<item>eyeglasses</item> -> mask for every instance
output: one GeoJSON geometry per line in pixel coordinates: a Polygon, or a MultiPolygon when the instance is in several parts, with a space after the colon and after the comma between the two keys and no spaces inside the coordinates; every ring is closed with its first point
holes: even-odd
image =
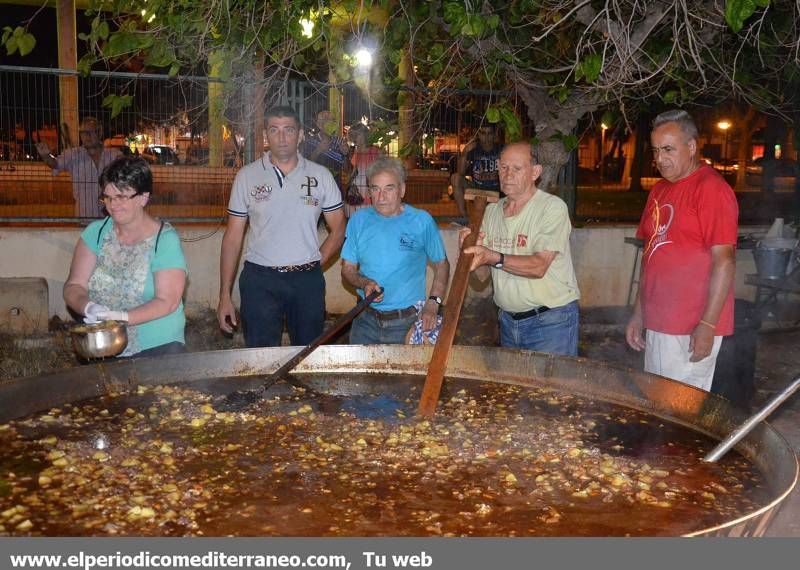
{"type": "Polygon", "coordinates": [[[381,187],[377,186],[372,186],[368,189],[371,194],[376,194],[382,191],[387,193],[391,193],[395,192],[399,190],[399,186],[391,184],[386,186],[381,187]]]}
{"type": "Polygon", "coordinates": [[[108,205],[112,204],[116,202],[122,203],[126,203],[140,195],[141,194],[134,194],[128,195],[122,194],[115,196],[110,196],[104,194],[99,197],[98,201],[102,204],[108,205]]]}

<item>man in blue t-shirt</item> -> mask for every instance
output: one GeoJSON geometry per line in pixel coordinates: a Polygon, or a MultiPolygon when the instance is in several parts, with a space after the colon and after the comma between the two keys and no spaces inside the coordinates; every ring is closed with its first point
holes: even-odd
{"type": "Polygon", "coordinates": [[[372,206],[355,212],[350,219],[341,255],[343,280],[358,289],[359,296],[363,297],[380,288],[385,292],[352,322],[350,344],[402,344],[410,328],[418,318],[418,307],[423,331],[431,331],[437,326],[437,316],[449,277],[449,264],[438,228],[430,214],[402,202],[405,191],[405,171],[400,160],[382,156],[366,169],[372,206]],[[426,269],[428,260],[432,263],[433,277],[430,293],[426,295],[426,269]]]}
{"type": "Polygon", "coordinates": [[[499,169],[499,161],[502,145],[497,143],[496,128],[494,124],[488,123],[480,127],[477,132],[477,139],[470,142],[459,157],[457,172],[452,175],[451,182],[455,199],[461,216],[467,217],[464,195],[465,188],[475,188],[500,192],[499,169]]]}

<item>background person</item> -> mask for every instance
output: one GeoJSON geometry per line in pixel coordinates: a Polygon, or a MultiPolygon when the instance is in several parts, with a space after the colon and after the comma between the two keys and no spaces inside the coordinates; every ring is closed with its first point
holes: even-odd
{"type": "MultiPolygon", "coordinates": [[[[500,183],[505,196],[499,202],[487,205],[477,244],[463,251],[475,254],[471,268],[480,280],[488,279],[490,271],[494,287],[494,299],[499,309],[500,340],[503,347],[520,348],[573,356],[577,355],[578,341],[578,304],[579,292],[571,258],[569,239],[571,226],[566,205],[561,199],[538,189],[535,183],[543,170],[528,143],[514,143],[503,149],[500,160],[500,183]]],[[[471,230],[466,227],[460,233],[461,243],[471,230]]]]}
{"type": "Polygon", "coordinates": [[[369,132],[368,127],[362,123],[356,123],[348,130],[348,139],[353,146],[353,150],[350,157],[350,175],[345,202],[345,213],[349,218],[355,210],[371,206],[371,201],[367,172],[370,165],[385,154],[381,149],[368,143],[369,132]]]}
{"type": "Polygon", "coordinates": [[[345,188],[343,181],[349,170],[349,148],[346,139],[339,135],[339,124],[332,112],[324,108],[316,114],[314,126],[305,138],[302,153],[307,159],[322,165],[329,170],[340,188],[345,188]]]}
{"type": "Polygon", "coordinates": [[[658,182],[650,193],[637,232],[637,237],[644,239],[640,283],[632,316],[626,328],[626,341],[636,351],[645,350],[645,371],[672,378],[708,391],[711,386],[722,337],[733,333],[733,281],[735,273],[735,247],[738,231],[738,206],[734,192],[718,172],[699,161],[697,148],[698,130],[690,115],[683,110],[671,110],[658,115],[654,121],[651,140],[656,165],[664,180],[658,182]]]}
{"type": "Polygon", "coordinates": [[[104,148],[100,123],[95,117],[84,117],[79,126],[81,146],[67,149],[57,157],[51,154],[51,150],[46,142],[41,141],[36,144],[36,148],[44,163],[52,169],[54,176],[65,171],[70,173],[75,203],[75,217],[96,218],[104,215],[102,205],[99,201],[100,188],[98,181],[100,174],[109,164],[122,155],[117,149],[104,148]]]}
{"type": "Polygon", "coordinates": [[[146,160],[130,156],[116,159],[103,172],[98,183],[104,189],[100,197],[109,212],[109,217],[91,223],[83,232],[76,246],[63,294],[66,304],[74,311],[85,315],[87,323],[105,320],[128,321],[128,344],[121,356],[154,356],[185,351],[184,331],[185,321],[182,299],[186,281],[187,269],[178,234],[169,223],[152,218],[144,209],[152,193],[152,175],[146,160]]]}
{"type": "Polygon", "coordinates": [[[467,187],[485,190],[500,191],[499,162],[502,146],[497,141],[496,126],[490,122],[479,127],[476,135],[477,141],[473,139],[464,149],[459,158],[456,172],[451,177],[451,184],[459,212],[462,217],[466,217],[467,213],[464,196],[467,187]]]}
{"type": "Polygon", "coordinates": [[[350,344],[403,344],[411,326],[420,318],[424,332],[436,328],[438,311],[445,293],[449,276],[449,264],[438,228],[430,214],[402,202],[405,191],[405,170],[401,162],[395,158],[383,157],[372,163],[367,170],[372,206],[354,213],[348,224],[346,239],[341,255],[343,280],[358,289],[358,295],[362,298],[383,287],[385,293],[355,319],[351,325],[350,344]],[[425,292],[427,263],[430,259],[434,274],[429,296],[425,292]]]}
{"type": "Polygon", "coordinates": [[[248,347],[280,346],[285,319],[292,345],[307,345],[323,332],[325,311],[325,284],[321,266],[336,254],[344,238],[345,221],[340,193],[329,171],[322,166],[303,157],[298,152],[298,145],[303,138],[299,116],[291,107],[274,107],[265,114],[269,152],[241,169],[235,178],[228,208],[228,218],[220,255],[220,298],[217,310],[218,322],[223,331],[231,333],[238,322],[231,294],[248,221],[250,229],[244,265],[239,281],[244,338],[248,347]],[[330,232],[320,245],[316,225],[322,213],[330,232]]]}

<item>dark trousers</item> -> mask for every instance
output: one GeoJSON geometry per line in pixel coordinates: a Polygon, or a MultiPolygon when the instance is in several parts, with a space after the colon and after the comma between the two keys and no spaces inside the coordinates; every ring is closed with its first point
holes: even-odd
{"type": "Polygon", "coordinates": [[[246,261],[239,279],[241,303],[240,311],[246,347],[265,347],[280,346],[285,318],[292,345],[298,346],[307,345],[322,333],[324,326],[325,304],[325,284],[321,269],[318,264],[314,269],[307,271],[281,272],[246,261]]]}
{"type": "Polygon", "coordinates": [[[185,344],[176,341],[144,350],[131,356],[136,358],[168,355],[173,354],[181,354],[187,352],[186,349],[185,344]]]}

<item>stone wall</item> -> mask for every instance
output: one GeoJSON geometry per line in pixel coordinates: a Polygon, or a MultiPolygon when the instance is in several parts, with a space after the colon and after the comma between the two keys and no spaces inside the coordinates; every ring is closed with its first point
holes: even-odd
{"type": "MultiPolygon", "coordinates": [[[[573,259],[581,291],[583,307],[626,305],[637,248],[624,242],[624,238],[634,236],[635,228],[631,225],[575,228],[571,240],[573,259]]],[[[47,281],[47,315],[67,316],[61,293],[80,230],[75,228],[0,228],[0,278],[41,277],[47,281]]],[[[216,306],[219,286],[218,275],[220,245],[224,227],[177,224],[177,228],[183,240],[183,246],[189,268],[189,281],[185,298],[188,312],[216,306]]],[[[324,271],[327,289],[326,298],[328,310],[335,313],[345,313],[354,303],[354,293],[342,285],[339,259],[324,271]]],[[[753,299],[754,288],[744,284],[744,275],[756,272],[751,251],[738,251],[737,256],[736,297],[753,299]]],[[[451,272],[455,270],[458,226],[446,225],[441,230],[451,264],[451,272]]],[[[491,287],[478,292],[470,290],[468,295],[491,295],[491,287]]],[[[42,307],[22,308],[32,314],[41,314],[42,307]]],[[[743,228],[743,234],[764,228],[743,228]]],[[[238,292],[235,287],[234,296],[238,303],[238,292]]],[[[326,233],[321,229],[321,240],[326,233]]]]}

